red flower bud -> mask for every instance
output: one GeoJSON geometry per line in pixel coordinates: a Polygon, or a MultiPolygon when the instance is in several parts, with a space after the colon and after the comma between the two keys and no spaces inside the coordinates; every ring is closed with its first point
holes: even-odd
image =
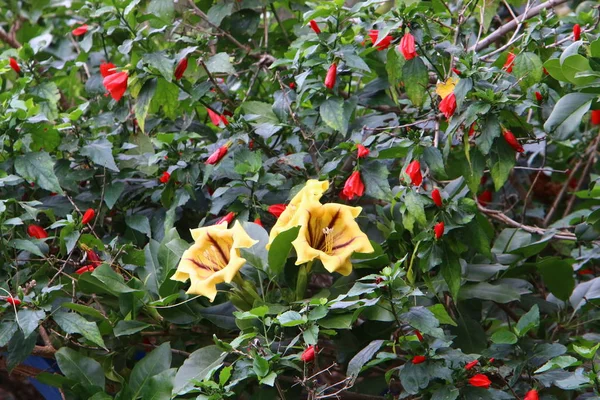
{"type": "Polygon", "coordinates": [[[432,191],[431,196],[433,201],[438,207],[442,207],[443,203],[442,204],[442,199],[440,191],[437,188],[432,191]]]}
{"type": "Polygon", "coordinates": [[[327,88],[332,90],[336,82],[337,72],[337,65],[336,63],[332,63],[328,70],[324,83],[327,88]]]}
{"type": "Polygon", "coordinates": [[[589,269],[581,269],[577,271],[578,276],[579,275],[583,275],[594,274],[594,272],[593,270],[588,268],[589,269]]]}
{"type": "Polygon", "coordinates": [[[92,271],[96,268],[92,265],[87,265],[80,268],[75,271],[76,274],[80,275],[86,272],[94,272],[92,271]]]}
{"type": "Polygon", "coordinates": [[[310,362],[314,360],[315,356],[316,346],[310,345],[303,352],[301,356],[301,360],[305,362],[310,362]]]}
{"type": "Polygon", "coordinates": [[[493,196],[491,191],[487,190],[486,190],[480,194],[477,198],[478,202],[483,206],[485,207],[486,206],[492,201],[493,196]]]}
{"type": "Polygon", "coordinates": [[[465,365],[465,370],[469,370],[476,366],[478,364],[478,360],[475,360],[470,362],[465,365]]]}
{"type": "Polygon", "coordinates": [[[541,93],[536,91],[535,94],[536,99],[540,104],[543,100],[543,97],[541,93]]]}
{"type": "Polygon", "coordinates": [[[101,63],[99,69],[100,67],[100,72],[103,78],[105,78],[117,72],[116,70],[116,66],[112,63],[108,62],[110,63],[101,63]]]}
{"type": "Polygon", "coordinates": [[[415,334],[420,342],[423,342],[424,341],[424,337],[423,336],[419,330],[415,330],[415,334]]]}
{"type": "Polygon", "coordinates": [[[21,303],[21,301],[17,298],[16,298],[11,295],[11,296],[6,298],[6,302],[16,307],[17,305],[18,307],[21,303]]]}
{"type": "Polygon", "coordinates": [[[575,24],[573,27],[573,31],[574,41],[578,41],[580,40],[581,32],[581,28],[579,24],[575,24]]]}
{"type": "Polygon", "coordinates": [[[277,218],[281,217],[280,216],[285,210],[287,206],[284,204],[276,204],[268,207],[267,211],[277,218]]]}
{"type": "Polygon", "coordinates": [[[539,400],[538,390],[533,389],[529,391],[525,394],[524,400],[539,400]]]}
{"type": "Polygon", "coordinates": [[[523,147],[518,141],[513,133],[507,130],[506,129],[503,133],[504,138],[509,145],[517,152],[520,153],[524,152],[524,148],[523,147]]]}
{"type": "Polygon", "coordinates": [[[176,80],[180,80],[182,77],[188,66],[188,59],[184,58],[179,61],[179,62],[176,67],[174,74],[174,76],[176,80]]]}
{"type": "Polygon", "coordinates": [[[256,218],[254,221],[254,223],[262,227],[263,227],[263,226],[262,222],[260,218],[256,218]]]}
{"type": "Polygon", "coordinates": [[[288,86],[289,86],[289,88],[293,90],[294,88],[295,90],[296,86],[295,82],[290,82],[288,86]]]}
{"type": "Polygon", "coordinates": [[[102,264],[102,260],[99,257],[96,252],[92,250],[88,250],[86,253],[87,257],[87,260],[90,262],[92,266],[96,267],[102,264]]]}
{"type": "Polygon", "coordinates": [[[596,110],[592,110],[591,113],[591,123],[594,125],[600,125],[600,109],[596,110]]]}
{"type": "Polygon", "coordinates": [[[490,358],[489,361],[490,364],[494,362],[495,360],[495,358],[490,358]]]}
{"type": "Polygon", "coordinates": [[[171,176],[169,172],[166,171],[165,170],[159,178],[159,181],[164,184],[165,184],[169,181],[170,177],[171,176]]]}
{"type": "Polygon", "coordinates": [[[10,59],[9,57],[9,64],[12,69],[18,74],[22,73],[19,65],[15,59],[11,57],[10,59]]]}
{"type": "Polygon", "coordinates": [[[86,210],[82,218],[82,224],[85,225],[92,221],[95,215],[95,211],[91,208],[86,210]]]}
{"type": "Polygon", "coordinates": [[[213,124],[214,125],[218,127],[222,124],[226,126],[227,124],[228,126],[229,122],[226,117],[225,115],[219,114],[215,112],[209,108],[207,108],[207,111],[210,119],[213,124]]]}
{"type": "Polygon", "coordinates": [[[407,167],[405,171],[408,176],[409,176],[411,180],[411,184],[415,186],[420,186],[422,183],[423,178],[421,172],[420,162],[417,160],[413,160],[407,167]]]}
{"type": "Polygon", "coordinates": [[[398,48],[403,55],[406,60],[409,60],[417,56],[414,37],[410,33],[406,33],[401,39],[398,48]]]}
{"type": "Polygon", "coordinates": [[[435,237],[436,239],[440,239],[443,235],[444,233],[444,223],[445,222],[441,221],[434,226],[434,231],[435,237]]]}
{"type": "Polygon", "coordinates": [[[360,198],[364,193],[365,187],[360,175],[360,171],[354,171],[351,175],[346,181],[344,187],[342,191],[342,197],[348,200],[352,200],[355,196],[360,198]]]}
{"type": "Polygon", "coordinates": [[[360,160],[360,158],[364,158],[368,156],[370,152],[368,148],[361,144],[358,144],[357,147],[357,156],[360,160]]]}
{"type": "Polygon", "coordinates": [[[452,68],[452,70],[456,75],[461,76],[461,71],[456,68],[452,68]]]}
{"type": "Polygon", "coordinates": [[[220,147],[215,151],[211,154],[205,163],[207,165],[212,165],[216,164],[227,154],[229,146],[229,144],[227,144],[220,147]]]}
{"type": "Polygon", "coordinates": [[[487,389],[491,386],[491,382],[487,376],[483,374],[478,374],[476,375],[475,375],[469,379],[469,383],[473,386],[478,387],[482,387],[487,389]]]}
{"type": "Polygon", "coordinates": [[[311,28],[316,34],[320,34],[321,32],[321,31],[318,25],[315,20],[311,20],[310,19],[309,24],[311,28]]]}
{"type": "Polygon", "coordinates": [[[379,35],[379,31],[377,30],[370,30],[369,32],[369,36],[372,42],[377,49],[379,51],[386,50],[384,49],[388,48],[393,38],[390,34],[385,37],[375,46],[375,44],[377,41],[379,35]]]}
{"type": "Polygon", "coordinates": [[[475,132],[476,123],[474,122],[473,122],[470,127],[468,134],[469,137],[473,136],[475,132]]]}
{"type": "Polygon", "coordinates": [[[78,27],[71,31],[74,36],[80,36],[85,34],[88,30],[88,25],[86,24],[84,24],[78,27]]]}
{"type": "Polygon", "coordinates": [[[233,212],[229,212],[229,213],[217,221],[216,225],[218,225],[224,222],[225,222],[228,224],[232,222],[235,217],[236,214],[233,212]]]}
{"type": "Polygon", "coordinates": [[[440,113],[441,111],[448,120],[454,113],[456,109],[457,104],[456,103],[456,98],[454,93],[452,93],[447,96],[443,98],[443,100],[439,103],[439,107],[440,113]]]}
{"type": "Polygon", "coordinates": [[[103,86],[107,89],[111,96],[115,101],[119,101],[121,99],[127,88],[128,78],[127,72],[116,72],[108,76],[103,79],[103,86]]]}
{"type": "Polygon", "coordinates": [[[45,229],[40,226],[32,224],[28,226],[27,231],[29,235],[30,236],[37,239],[43,239],[48,238],[48,234],[45,229]]]}
{"type": "Polygon", "coordinates": [[[427,356],[420,355],[416,355],[418,356],[414,356],[412,360],[412,364],[419,364],[425,362],[427,358],[425,357],[427,356]]]}
{"type": "Polygon", "coordinates": [[[508,55],[504,65],[503,68],[504,69],[509,73],[511,73],[513,69],[513,64],[516,57],[511,51],[508,55]]]}

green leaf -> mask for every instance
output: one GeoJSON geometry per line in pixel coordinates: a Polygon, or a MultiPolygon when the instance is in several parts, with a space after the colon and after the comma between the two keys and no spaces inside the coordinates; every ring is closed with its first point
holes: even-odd
{"type": "Polygon", "coordinates": [[[365,194],[374,198],[387,201],[391,201],[393,196],[388,179],[389,169],[383,164],[375,161],[371,162],[361,163],[361,168],[360,170],[362,179],[365,185],[365,194]]]}
{"type": "Polygon", "coordinates": [[[410,394],[417,394],[421,390],[426,388],[429,384],[430,378],[428,373],[427,373],[425,364],[413,364],[407,361],[404,365],[400,372],[400,381],[404,390],[410,394]]]}
{"type": "Polygon", "coordinates": [[[388,79],[390,86],[392,89],[392,94],[396,101],[397,95],[397,90],[399,89],[399,85],[402,81],[402,69],[406,61],[404,57],[397,51],[396,46],[392,46],[388,51],[387,55],[386,70],[388,75],[388,79]]]}
{"type": "Polygon", "coordinates": [[[145,130],[145,121],[150,105],[152,99],[156,90],[157,84],[157,79],[148,79],[144,84],[136,100],[135,109],[135,114],[138,125],[143,133],[145,130]]]}
{"type": "Polygon", "coordinates": [[[434,392],[431,398],[431,400],[453,400],[457,399],[460,393],[458,389],[457,388],[446,385],[439,389],[434,392]]]}
{"type": "Polygon", "coordinates": [[[38,185],[42,188],[51,192],[62,194],[64,193],[54,172],[54,162],[48,153],[44,152],[36,152],[34,153],[27,153],[16,158],[14,164],[16,173],[25,179],[38,185]]]}
{"type": "Polygon", "coordinates": [[[505,284],[493,285],[486,282],[481,282],[481,283],[465,285],[461,287],[460,294],[460,299],[477,299],[494,301],[500,303],[508,303],[512,301],[516,301],[520,299],[520,294],[514,289],[508,285],[505,284]]]}
{"type": "Polygon", "coordinates": [[[491,172],[492,179],[494,183],[495,190],[498,191],[503,187],[509,176],[515,164],[515,152],[508,144],[505,140],[497,140],[493,146],[495,151],[492,153],[491,158],[492,165],[491,172]]]}
{"type": "Polygon", "coordinates": [[[492,20],[496,16],[500,1],[498,0],[478,0],[477,6],[475,15],[479,16],[480,20],[479,21],[483,26],[484,33],[489,30],[492,20]],[[483,7],[483,13],[480,11],[483,7]]]}
{"type": "Polygon", "coordinates": [[[18,311],[17,316],[18,323],[25,336],[28,337],[32,333],[38,328],[39,321],[45,318],[45,312],[41,310],[22,309],[18,311]]]}
{"type": "Polygon", "coordinates": [[[414,328],[417,329],[423,333],[439,338],[443,338],[444,336],[443,330],[439,326],[439,321],[430,310],[422,306],[414,306],[407,312],[399,316],[402,321],[404,321],[414,328]]]}
{"type": "Polygon", "coordinates": [[[583,77],[577,77],[576,75],[583,72],[591,72],[592,70],[588,59],[580,54],[574,54],[565,58],[561,66],[562,72],[565,78],[572,83],[579,85],[585,85],[595,81],[597,79],[593,76],[583,77]]]}
{"type": "Polygon", "coordinates": [[[207,13],[208,20],[214,25],[219,26],[224,18],[231,15],[233,10],[234,2],[218,2],[212,6],[207,13]]]}
{"type": "Polygon", "coordinates": [[[278,124],[279,120],[273,111],[271,105],[263,102],[255,101],[247,101],[241,105],[242,109],[247,117],[253,116],[252,121],[258,123],[273,123],[278,124]],[[260,117],[255,119],[254,116],[260,117]]]}
{"type": "Polygon", "coordinates": [[[18,328],[18,326],[15,322],[11,321],[0,321],[0,347],[4,347],[11,339],[18,328]]]}
{"type": "Polygon", "coordinates": [[[270,368],[269,363],[269,362],[258,354],[254,357],[253,362],[254,363],[252,363],[255,374],[260,378],[265,377],[268,373],[270,368]]]}
{"type": "Polygon", "coordinates": [[[508,330],[506,329],[502,329],[495,332],[494,333],[491,337],[491,341],[496,344],[509,344],[511,345],[517,343],[518,340],[516,335],[508,330]]]}
{"type": "Polygon", "coordinates": [[[93,359],[85,356],[77,351],[67,347],[61,347],[57,352],[55,356],[59,367],[62,373],[67,377],[73,380],[84,387],[88,393],[93,394],[103,390],[105,386],[105,379],[104,372],[100,364],[93,359]]]}
{"type": "Polygon", "coordinates": [[[162,109],[166,117],[172,119],[176,119],[178,115],[178,105],[179,107],[178,97],[180,89],[173,83],[162,79],[158,79],[157,85],[150,107],[150,112],[155,113],[162,109]]]}
{"type": "Polygon", "coordinates": [[[189,385],[193,385],[193,381],[202,381],[210,377],[214,371],[220,367],[227,354],[222,352],[217,346],[211,345],[195,351],[190,356],[182,365],[177,372],[174,383],[173,394],[174,395],[182,391],[189,385]]]}
{"type": "Polygon", "coordinates": [[[91,342],[103,348],[106,348],[106,346],[96,324],[87,320],[78,314],[66,312],[58,312],[52,316],[54,320],[62,330],[69,334],[77,333],[82,335],[91,342]]]}
{"type": "Polygon", "coordinates": [[[573,268],[570,263],[557,257],[549,257],[539,261],[537,264],[537,268],[541,275],[544,283],[553,295],[564,301],[567,301],[571,295],[575,287],[575,280],[573,276],[573,268]]]}
{"type": "Polygon", "coordinates": [[[151,377],[147,385],[145,385],[142,391],[142,400],[169,400],[173,397],[171,395],[173,388],[174,380],[177,370],[176,368],[171,368],[151,377]]]}
{"type": "Polygon", "coordinates": [[[120,197],[123,192],[125,188],[125,183],[121,182],[113,182],[105,188],[105,195],[104,200],[108,209],[112,209],[120,197]]]}
{"type": "Polygon", "coordinates": [[[589,347],[584,345],[580,346],[576,345],[573,345],[573,350],[582,357],[588,359],[593,359],[597,351],[600,347],[600,343],[599,343],[592,347],[589,347]]]}
{"type": "Polygon", "coordinates": [[[167,22],[171,23],[174,15],[174,0],[151,0],[148,6],[147,10],[148,14],[153,15],[167,22]]]}
{"type": "Polygon", "coordinates": [[[126,215],[125,219],[127,226],[148,236],[151,237],[151,231],[150,224],[147,217],[145,215],[137,214],[126,215]]]}
{"type": "Polygon", "coordinates": [[[70,303],[61,303],[61,307],[69,309],[76,311],[80,314],[88,315],[94,318],[102,320],[106,320],[106,317],[102,315],[102,313],[95,309],[91,307],[80,304],[70,303]]]}
{"type": "Polygon", "coordinates": [[[211,74],[218,73],[235,74],[236,72],[233,66],[230,61],[230,56],[224,52],[213,55],[206,63],[206,67],[211,74]]]}
{"type": "Polygon", "coordinates": [[[443,305],[438,303],[432,306],[427,307],[428,310],[431,311],[441,324],[446,324],[454,326],[457,326],[456,322],[452,319],[443,305]]]}
{"type": "Polygon", "coordinates": [[[141,321],[133,320],[119,320],[117,324],[114,329],[114,334],[116,337],[123,336],[131,335],[141,331],[148,327],[152,326],[141,321]]]}
{"type": "MultiPolygon", "coordinates": [[[[164,77],[167,82],[171,82],[173,75],[173,61],[163,52],[153,52],[155,53],[144,54],[143,60],[158,71],[164,77]]],[[[156,85],[156,79],[149,79],[144,85],[145,87],[148,82],[154,81],[154,88],[156,85]]],[[[142,87],[142,91],[144,90],[142,87]]]]}
{"type": "Polygon", "coordinates": [[[519,84],[524,91],[531,86],[541,81],[543,74],[543,68],[541,60],[537,54],[530,52],[523,52],[517,56],[514,62],[513,73],[516,78],[520,79],[519,84]]]}
{"type": "Polygon", "coordinates": [[[587,93],[569,93],[560,99],[556,104],[552,112],[544,124],[544,129],[549,132],[552,132],[556,140],[566,140],[578,129],[583,117],[590,108],[592,102],[596,95],[587,93]]]}
{"type": "Polygon", "coordinates": [[[444,245],[443,256],[444,261],[441,266],[441,271],[442,275],[448,286],[451,295],[453,299],[458,299],[459,291],[461,287],[461,280],[462,268],[458,256],[456,256],[448,246],[444,245]]]}
{"type": "Polygon", "coordinates": [[[385,341],[383,340],[375,340],[370,343],[353,357],[349,362],[346,375],[353,378],[357,377],[361,371],[362,367],[369,361],[370,361],[377,352],[381,347],[385,341]]]}
{"type": "Polygon", "coordinates": [[[331,97],[321,104],[320,109],[320,115],[324,122],[330,127],[335,130],[344,134],[348,131],[349,118],[345,118],[344,111],[344,100],[339,97],[331,97]]]}
{"type": "Polygon", "coordinates": [[[120,275],[115,272],[108,264],[102,264],[92,272],[91,276],[95,278],[104,284],[109,292],[116,294],[124,293],[135,292],[136,290],[129,287],[124,283],[124,278],[120,275]]]}
{"type": "Polygon", "coordinates": [[[148,385],[150,378],[170,368],[172,358],[170,343],[168,342],[162,344],[135,364],[129,380],[129,387],[133,394],[132,400],[140,397],[146,385],[148,385]]]}
{"type": "Polygon", "coordinates": [[[166,271],[167,266],[161,264],[158,258],[160,247],[160,243],[155,240],[151,239],[144,249],[145,259],[145,265],[143,269],[139,269],[138,273],[140,277],[144,282],[149,290],[158,295],[160,286],[165,281],[168,270],[166,271]]]}
{"type": "Polygon", "coordinates": [[[429,78],[427,68],[423,62],[418,56],[406,62],[402,69],[402,76],[404,81],[407,98],[408,97],[417,108],[422,106],[427,95],[427,87],[429,82],[429,78]]]}
{"type": "Polygon", "coordinates": [[[426,204],[425,200],[413,190],[409,189],[406,194],[404,200],[405,205],[407,209],[407,213],[415,219],[421,226],[425,226],[427,223],[427,221],[424,208],[426,204]]]}
{"type": "Polygon", "coordinates": [[[100,166],[116,172],[120,171],[115,162],[114,158],[112,154],[112,143],[105,138],[102,138],[82,147],[80,150],[80,155],[88,157],[96,164],[100,166]]]}
{"type": "Polygon", "coordinates": [[[475,140],[476,145],[483,155],[487,155],[491,148],[495,138],[500,137],[501,133],[501,129],[500,124],[496,115],[495,114],[491,114],[484,118],[483,126],[481,128],[481,134],[476,137],[475,140]]]}
{"type": "Polygon", "coordinates": [[[19,239],[14,239],[7,244],[14,249],[26,251],[33,254],[43,258],[44,254],[36,244],[29,240],[19,239]]]}
{"type": "Polygon", "coordinates": [[[268,255],[269,268],[274,275],[278,275],[282,272],[287,260],[290,251],[292,247],[292,241],[295,240],[298,234],[300,227],[298,226],[278,234],[271,244],[268,255]]]}
{"type": "Polygon", "coordinates": [[[287,311],[278,317],[278,321],[282,326],[287,327],[295,326],[303,324],[305,321],[302,316],[302,315],[295,311],[287,311]]]}
{"type": "Polygon", "coordinates": [[[554,59],[549,59],[545,62],[543,66],[548,72],[550,76],[559,81],[566,82],[569,80],[564,76],[559,58],[552,58],[554,59]]]}
{"type": "Polygon", "coordinates": [[[526,333],[532,329],[536,329],[539,325],[540,321],[540,315],[538,306],[536,304],[525,314],[521,317],[515,326],[515,331],[519,337],[523,337],[526,333]]]}
{"type": "Polygon", "coordinates": [[[566,355],[568,356],[559,356],[552,359],[547,362],[541,367],[534,371],[535,374],[539,374],[550,370],[557,369],[565,369],[569,367],[574,365],[579,364],[578,360],[574,357],[566,355]]]}
{"type": "Polygon", "coordinates": [[[37,338],[38,336],[36,331],[28,336],[25,336],[21,330],[17,330],[9,342],[7,348],[8,350],[7,365],[9,373],[17,366],[30,356],[36,344],[37,338]]]}

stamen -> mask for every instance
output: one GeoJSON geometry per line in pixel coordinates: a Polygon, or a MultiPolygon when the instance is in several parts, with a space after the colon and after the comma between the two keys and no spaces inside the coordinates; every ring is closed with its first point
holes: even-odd
{"type": "Polygon", "coordinates": [[[333,236],[333,228],[325,227],[322,231],[325,236],[325,253],[330,254],[333,252],[334,237],[333,236]]]}

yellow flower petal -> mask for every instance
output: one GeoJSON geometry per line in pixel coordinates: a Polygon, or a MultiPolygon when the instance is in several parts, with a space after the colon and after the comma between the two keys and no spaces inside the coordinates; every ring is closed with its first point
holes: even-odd
{"type": "Polygon", "coordinates": [[[362,208],[333,203],[323,205],[317,204],[310,205],[299,211],[300,215],[298,219],[301,227],[297,238],[292,242],[297,254],[296,266],[318,258],[329,272],[337,272],[343,275],[348,275],[352,270],[350,259],[353,252],[372,253],[374,250],[367,236],[360,229],[355,219],[360,213],[362,208]]]}
{"type": "Polygon", "coordinates": [[[227,224],[222,224],[191,230],[195,242],[189,249],[185,251],[175,273],[170,279],[184,282],[190,279],[191,284],[187,294],[198,294],[208,297],[212,303],[217,294],[216,285],[223,282],[230,283],[246,261],[240,254],[240,249],[251,247],[258,242],[252,239],[245,231],[237,220],[232,229],[227,229],[227,224]]]}
{"type": "Polygon", "coordinates": [[[271,230],[269,236],[269,241],[266,247],[268,249],[277,235],[293,227],[298,225],[298,211],[308,205],[319,204],[319,201],[323,194],[329,187],[329,181],[308,180],[305,185],[292,199],[271,230]]]}
{"type": "Polygon", "coordinates": [[[446,82],[441,82],[437,83],[436,88],[436,93],[443,99],[454,91],[454,89],[459,80],[458,78],[457,78],[449,77],[446,82]]]}

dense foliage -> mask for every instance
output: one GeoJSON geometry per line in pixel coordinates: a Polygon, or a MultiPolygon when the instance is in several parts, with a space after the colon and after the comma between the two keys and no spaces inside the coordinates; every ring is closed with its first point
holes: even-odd
{"type": "Polygon", "coordinates": [[[600,46],[597,2],[498,0],[368,0],[364,1],[244,0],[0,0],[0,349],[0,367],[60,388],[65,399],[170,399],[174,398],[343,399],[570,399],[600,397],[599,325],[600,191],[597,158],[600,135],[600,46]],[[22,366],[30,354],[56,360],[56,373],[22,366]]]}

